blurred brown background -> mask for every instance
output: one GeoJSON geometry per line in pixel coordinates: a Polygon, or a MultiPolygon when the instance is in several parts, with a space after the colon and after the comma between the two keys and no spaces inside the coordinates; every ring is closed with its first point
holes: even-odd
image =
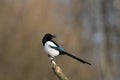
{"type": "Polygon", "coordinates": [[[56,41],[60,44],[69,52],[87,61],[92,63],[92,66],[82,64],[66,56],[57,57],[56,63],[62,68],[65,73],[70,80],[120,80],[120,72],[119,68],[120,64],[119,62],[120,58],[120,6],[120,0],[0,0],[0,80],[58,80],[54,74],[50,66],[49,60],[45,52],[44,52],[41,40],[45,33],[51,33],[57,35],[56,41]]]}

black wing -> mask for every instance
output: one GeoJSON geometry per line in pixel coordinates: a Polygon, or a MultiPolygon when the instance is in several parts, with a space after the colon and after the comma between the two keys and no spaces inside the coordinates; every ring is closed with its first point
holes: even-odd
{"type": "Polygon", "coordinates": [[[69,56],[85,64],[87,64],[91,65],[92,64],[79,58],[71,54],[66,52],[63,48],[59,46],[59,47],[50,46],[50,47],[55,49],[59,51],[60,53],[65,54],[68,56],[69,56]]]}

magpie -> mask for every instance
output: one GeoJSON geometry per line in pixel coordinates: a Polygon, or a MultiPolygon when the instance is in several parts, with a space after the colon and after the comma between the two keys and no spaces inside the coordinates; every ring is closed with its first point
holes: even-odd
{"type": "Polygon", "coordinates": [[[53,42],[53,38],[57,37],[56,36],[49,33],[48,33],[46,34],[45,34],[42,40],[42,41],[44,48],[45,51],[48,55],[49,56],[53,58],[55,58],[57,56],[62,55],[66,55],[76,60],[79,60],[77,61],[84,63],[82,64],[87,64],[91,65],[92,64],[79,58],[67,52],[60,46],[54,41],[53,42]]]}

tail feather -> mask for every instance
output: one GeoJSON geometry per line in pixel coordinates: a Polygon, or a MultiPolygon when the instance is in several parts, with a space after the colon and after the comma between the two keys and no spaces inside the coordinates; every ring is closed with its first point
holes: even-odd
{"type": "Polygon", "coordinates": [[[68,56],[69,56],[83,63],[83,64],[87,64],[91,65],[92,64],[79,58],[73,55],[66,52],[62,52],[65,54],[68,56]]]}

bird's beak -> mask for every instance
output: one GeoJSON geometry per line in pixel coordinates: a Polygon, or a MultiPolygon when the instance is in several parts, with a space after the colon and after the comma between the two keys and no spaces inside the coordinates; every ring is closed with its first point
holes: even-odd
{"type": "Polygon", "coordinates": [[[52,38],[55,38],[57,36],[53,35],[52,38]]]}

